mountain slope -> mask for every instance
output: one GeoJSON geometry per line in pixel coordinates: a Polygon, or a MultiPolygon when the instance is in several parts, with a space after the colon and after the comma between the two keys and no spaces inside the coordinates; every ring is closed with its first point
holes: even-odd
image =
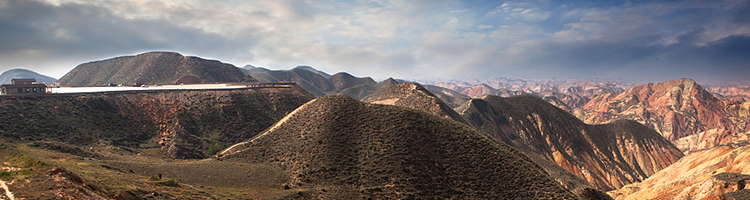
{"type": "Polygon", "coordinates": [[[363,103],[346,96],[321,97],[300,107],[263,133],[252,139],[224,150],[219,156],[221,160],[255,162],[268,162],[281,165],[291,176],[289,183],[291,187],[309,188],[308,192],[301,192],[301,196],[309,198],[357,199],[362,198],[379,198],[396,199],[417,197],[422,198],[545,199],[571,199],[575,197],[559,185],[540,168],[526,157],[509,147],[463,124],[421,111],[394,106],[363,103]]]}
{"type": "Polygon", "coordinates": [[[179,79],[184,76],[194,76],[200,79],[203,83],[224,82],[252,82],[256,80],[233,65],[214,60],[206,60],[201,58],[195,57],[184,56],[180,54],[171,52],[150,52],[132,56],[125,56],[86,63],[79,65],[59,80],[60,84],[64,86],[105,85],[112,83],[119,84],[131,84],[135,83],[156,84],[173,84],[179,79]]]}
{"type": "MultiPolygon", "coordinates": [[[[746,144],[736,145],[723,145],[689,154],[673,164],[640,183],[634,183],[617,190],[608,193],[617,199],[683,199],[688,200],[711,199],[720,199],[722,195],[725,200],[736,194],[744,191],[746,195],[750,190],[744,187],[750,182],[750,162],[746,162],[750,159],[750,147],[746,144]]],[[[735,198],[738,199],[747,199],[747,194],[745,198],[735,198]]]]}
{"type": "Polygon", "coordinates": [[[729,110],[735,103],[718,99],[704,89],[694,81],[689,79],[680,79],[658,83],[651,83],[634,87],[627,91],[618,95],[604,95],[594,98],[580,110],[576,111],[576,115],[587,123],[597,124],[609,122],[620,119],[628,119],[637,121],[660,132],[662,136],[673,142],[681,150],[686,152],[709,148],[714,146],[748,139],[747,133],[750,129],[747,125],[749,118],[737,115],[736,111],[729,110]]]}
{"type": "Polygon", "coordinates": [[[530,96],[518,96],[507,98],[487,95],[479,99],[473,99],[456,109],[464,118],[476,127],[492,136],[525,152],[537,154],[545,159],[556,163],[567,170],[584,179],[597,188],[606,191],[618,188],[629,183],[640,181],[671,164],[684,155],[656,132],[633,121],[622,120],[602,125],[587,125],[569,113],[539,98],[530,96]]]}
{"type": "Polygon", "coordinates": [[[471,97],[449,89],[437,86],[429,85],[423,85],[424,87],[452,108],[458,107],[459,106],[465,102],[471,99],[471,97]]]}
{"type": "Polygon", "coordinates": [[[388,85],[361,101],[365,102],[388,105],[393,105],[410,108],[421,110],[466,124],[468,124],[460,115],[438,98],[426,89],[420,85],[415,83],[400,83],[388,85]]]}
{"type": "Polygon", "coordinates": [[[0,98],[0,118],[4,123],[0,124],[0,137],[17,142],[44,140],[57,141],[86,147],[99,146],[114,146],[136,150],[152,148],[161,148],[172,158],[203,158],[227,146],[254,136],[297,107],[313,98],[296,85],[292,88],[264,88],[229,90],[197,90],[125,92],[71,95],[54,95],[20,98],[6,97],[0,98]]]}
{"type": "Polygon", "coordinates": [[[0,85],[5,84],[11,84],[11,80],[15,78],[32,78],[36,79],[37,82],[43,82],[47,84],[49,84],[57,81],[57,79],[44,75],[42,75],[33,71],[25,69],[10,69],[0,74],[0,85]]]}

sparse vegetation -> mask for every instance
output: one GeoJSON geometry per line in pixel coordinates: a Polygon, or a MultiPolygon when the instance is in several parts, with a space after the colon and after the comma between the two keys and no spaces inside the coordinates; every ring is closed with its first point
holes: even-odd
{"type": "Polygon", "coordinates": [[[574,198],[574,196],[559,185],[540,168],[526,157],[509,147],[466,125],[421,111],[394,106],[367,104],[345,96],[320,98],[302,108],[268,133],[253,139],[253,143],[237,153],[219,155],[220,160],[238,162],[261,163],[281,166],[289,175],[288,183],[291,189],[309,189],[309,192],[301,192],[299,198],[416,198],[551,198],[574,198]]]}

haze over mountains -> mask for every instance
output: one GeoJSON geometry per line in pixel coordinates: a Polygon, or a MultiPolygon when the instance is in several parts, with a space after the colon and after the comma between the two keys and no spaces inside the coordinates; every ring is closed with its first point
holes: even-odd
{"type": "MultiPolygon", "coordinates": [[[[73,187],[85,192],[61,193],[79,197],[90,196],[147,198],[149,192],[158,191],[171,198],[196,198],[208,195],[261,198],[553,198],[608,199],[604,191],[617,198],[637,199],[661,192],[683,196],[740,197],[747,172],[738,159],[726,157],[746,154],[750,102],[745,101],[743,88],[735,86],[715,87],[709,92],[693,80],[683,79],[640,85],[622,83],[496,79],[490,81],[438,82],[431,86],[391,78],[378,82],[368,77],[356,77],[343,71],[332,75],[308,66],[301,66],[288,70],[270,70],[249,65],[239,68],[228,64],[166,52],[151,52],[81,64],[59,80],[70,85],[104,85],[111,83],[179,84],[222,82],[267,82],[290,81],[297,83],[290,88],[256,88],[252,89],[119,92],[32,97],[4,96],[0,98],[3,120],[9,123],[0,126],[0,137],[20,145],[8,149],[47,164],[38,166],[12,164],[15,174],[0,177],[4,181],[25,177],[35,180],[11,187],[11,191],[23,187],[48,188],[40,186],[49,175],[32,169],[54,170],[52,166],[66,168],[67,177],[76,177],[84,181],[73,187]],[[242,166],[244,176],[261,178],[235,178],[237,171],[206,172],[214,166],[242,166]],[[681,179],[691,184],[672,182],[671,174],[681,174],[694,166],[705,166],[706,170],[694,170],[681,179]],[[94,167],[74,168],[75,162],[54,160],[60,156],[84,162],[94,167]],[[126,190],[105,180],[118,178],[128,179],[126,190]],[[175,179],[141,178],[155,175],[155,169],[175,179]],[[705,185],[735,184],[733,191],[705,185]],[[180,159],[185,165],[169,164],[180,159]],[[188,174],[202,174],[199,179],[188,174]],[[710,164],[726,161],[722,166],[710,164]],[[723,155],[719,159],[708,155],[723,155]],[[92,175],[92,170],[104,175],[92,175]]],[[[68,183],[54,182],[59,188],[68,183]]]]}

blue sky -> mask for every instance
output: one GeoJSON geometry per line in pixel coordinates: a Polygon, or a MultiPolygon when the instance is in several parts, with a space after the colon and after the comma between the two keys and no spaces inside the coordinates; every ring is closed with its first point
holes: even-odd
{"type": "Polygon", "coordinates": [[[299,65],[309,65],[330,73],[345,71],[358,76],[371,76],[377,79],[392,77],[407,79],[438,78],[571,78],[578,79],[601,78],[645,79],[659,81],[686,77],[702,81],[725,81],[747,80],[750,73],[750,0],[686,1],[443,1],[439,0],[419,1],[374,0],[348,1],[290,1],[188,0],[178,1],[156,0],[0,0],[0,69],[25,68],[59,78],[77,65],[85,62],[152,51],[173,51],[188,55],[220,60],[241,67],[247,64],[275,69],[289,69],[299,65]]]}

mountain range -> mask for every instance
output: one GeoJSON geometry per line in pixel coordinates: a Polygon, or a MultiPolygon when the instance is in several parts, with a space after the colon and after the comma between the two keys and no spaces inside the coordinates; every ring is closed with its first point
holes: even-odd
{"type": "Polygon", "coordinates": [[[105,85],[111,83],[179,84],[222,82],[265,82],[294,81],[292,88],[260,88],[227,90],[143,91],[56,95],[34,97],[0,96],[0,115],[5,123],[0,126],[0,155],[10,159],[1,164],[0,179],[18,198],[45,197],[140,199],[145,198],[263,198],[307,199],[396,198],[433,198],[612,199],[604,191],[617,199],[743,199],[750,194],[744,187],[750,179],[744,163],[750,111],[743,86],[704,87],[689,78],[642,85],[625,83],[558,81],[536,81],[505,79],[433,82],[427,85],[391,78],[378,82],[368,77],[356,77],[343,71],[332,75],[308,66],[301,66],[288,70],[271,70],[250,65],[240,68],[225,63],[168,52],[151,52],[81,64],[58,81],[62,85],[105,85]]]}
{"type": "Polygon", "coordinates": [[[663,137],[668,139],[684,152],[689,152],[709,148],[720,145],[748,139],[746,132],[750,131],[747,125],[748,121],[747,110],[750,106],[748,103],[718,99],[694,81],[689,79],[680,79],[658,83],[652,83],[634,87],[627,91],[620,94],[606,94],[598,96],[590,101],[582,109],[575,111],[576,115],[587,123],[598,124],[620,119],[628,119],[635,120],[661,133],[663,137]]]}

